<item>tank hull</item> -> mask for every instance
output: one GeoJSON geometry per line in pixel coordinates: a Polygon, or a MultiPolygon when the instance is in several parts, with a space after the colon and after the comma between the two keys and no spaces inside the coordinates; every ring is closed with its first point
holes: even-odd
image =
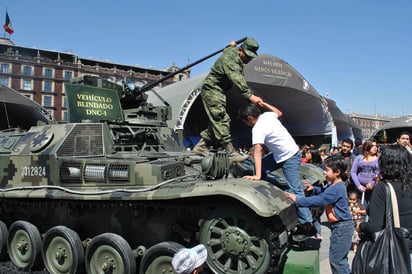
{"type": "MultiPolygon", "coordinates": [[[[203,243],[208,253],[206,272],[211,273],[248,274],[281,273],[290,244],[290,234],[297,224],[296,207],[275,184],[263,181],[248,181],[236,175],[236,168],[242,173],[244,168],[231,165],[226,151],[212,151],[209,156],[200,157],[182,147],[173,130],[167,127],[166,120],[172,115],[170,106],[157,107],[147,104],[147,95],[139,91],[122,93],[120,89],[113,89],[113,83],[84,78],[72,85],[67,85],[70,104],[79,107],[76,117],[80,117],[83,110],[87,115],[89,106],[106,107],[119,96],[127,99],[127,107],[120,116],[125,120],[86,121],[33,126],[26,130],[13,129],[0,132],[0,261],[10,261],[20,273],[45,270],[51,273],[110,273],[114,274],[155,273],[168,273],[172,272],[171,259],[178,249],[203,243]],[[86,82],[102,86],[87,87],[86,82]]],[[[303,179],[321,180],[322,173],[315,176],[302,174],[303,179]]],[[[282,173],[273,177],[280,178],[282,173]]]]}
{"type": "Polygon", "coordinates": [[[210,182],[202,182],[172,183],[155,190],[134,193],[133,189],[117,190],[104,194],[93,191],[91,195],[84,191],[72,189],[70,191],[80,191],[73,195],[62,189],[54,189],[50,186],[13,190],[0,192],[0,212],[1,220],[9,227],[15,220],[24,220],[32,223],[43,233],[54,226],[63,225],[75,230],[83,240],[92,238],[102,233],[109,231],[120,235],[126,239],[132,247],[153,245],[159,242],[168,240],[180,242],[187,233],[195,234],[199,232],[199,222],[205,219],[213,212],[219,209],[229,209],[235,211],[242,208],[262,220],[270,220],[283,226],[288,232],[296,225],[297,217],[295,208],[277,187],[265,182],[256,183],[246,182],[242,178],[222,181],[210,182]],[[241,191],[244,187],[247,191],[234,192],[229,190],[235,188],[241,191]],[[186,227],[190,227],[191,231],[180,230],[186,227]]]}

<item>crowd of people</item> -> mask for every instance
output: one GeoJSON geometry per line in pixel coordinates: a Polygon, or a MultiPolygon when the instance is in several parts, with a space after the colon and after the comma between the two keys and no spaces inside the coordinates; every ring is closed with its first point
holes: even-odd
{"type": "MultiPolygon", "coordinates": [[[[203,104],[209,119],[208,127],[200,133],[201,139],[192,150],[197,154],[203,156],[209,155],[211,146],[227,149],[230,163],[241,162],[252,156],[254,160],[254,174],[243,176],[247,180],[265,180],[270,172],[281,168],[287,182],[286,195],[296,203],[298,215],[298,229],[291,235],[294,241],[303,241],[312,236],[322,240],[319,219],[313,220],[309,207],[324,207],[331,231],[329,258],[332,272],[342,274],[351,273],[348,258],[350,248],[356,251],[361,235],[375,232],[383,228],[385,192],[385,184],[390,183],[394,186],[398,199],[401,225],[412,231],[412,160],[412,147],[410,141],[410,133],[404,131],[398,136],[396,144],[388,145],[379,150],[377,140],[359,140],[343,139],[340,144],[331,148],[324,147],[316,148],[312,145],[299,146],[279,119],[282,115],[282,111],[254,94],[248,85],[243,75],[243,66],[257,56],[258,42],[252,38],[248,38],[238,48],[233,41],[225,48],[221,57],[216,61],[202,84],[201,95],[203,104]],[[249,151],[236,150],[232,143],[230,129],[230,119],[226,109],[226,92],[233,87],[236,88],[248,104],[239,111],[239,118],[251,128],[253,148],[249,151]],[[301,163],[311,163],[323,169],[327,183],[315,188],[307,182],[302,186],[299,172],[301,163]]],[[[190,249],[185,249],[177,253],[172,263],[177,273],[200,273],[206,258],[206,248],[201,245],[190,249]]],[[[412,252],[412,240],[409,248],[412,252]]]]}
{"type": "MultiPolygon", "coordinates": [[[[301,163],[312,163],[324,169],[328,185],[323,189],[306,184],[306,197],[298,197],[292,194],[287,195],[295,201],[297,206],[324,206],[331,231],[330,246],[330,261],[332,273],[351,273],[348,257],[350,248],[355,252],[361,239],[384,228],[385,201],[386,197],[385,184],[390,183],[394,186],[398,199],[401,226],[407,228],[412,232],[412,209],[410,205],[412,201],[412,152],[409,132],[401,132],[398,137],[396,143],[379,146],[376,140],[371,139],[363,141],[346,139],[338,146],[332,147],[329,151],[324,148],[314,149],[313,145],[305,145],[301,147],[303,157],[301,163]],[[345,164],[345,170],[337,168],[330,164],[333,158],[338,163],[340,158],[345,164]],[[346,187],[337,194],[331,195],[332,189],[336,189],[335,185],[344,183],[346,187]],[[343,194],[346,198],[346,209],[338,208],[343,194]],[[339,173],[338,177],[329,177],[331,171],[327,169],[331,169],[335,173],[339,173]],[[340,228],[349,222],[353,227],[346,227],[344,232],[340,228]],[[348,213],[352,217],[348,220],[348,213]]],[[[321,239],[320,232],[320,227],[318,224],[316,238],[321,239]]],[[[410,249],[412,252],[412,241],[410,241],[410,249]]]]}

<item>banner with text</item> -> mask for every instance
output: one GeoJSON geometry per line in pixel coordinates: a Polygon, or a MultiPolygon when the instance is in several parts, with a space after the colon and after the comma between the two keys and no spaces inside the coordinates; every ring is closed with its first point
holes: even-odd
{"type": "Polygon", "coordinates": [[[83,120],[100,121],[104,120],[108,121],[119,120],[123,121],[123,114],[118,96],[117,91],[108,89],[72,84],[65,84],[65,91],[66,93],[69,111],[68,115],[69,117],[69,122],[78,122],[83,120]]]}

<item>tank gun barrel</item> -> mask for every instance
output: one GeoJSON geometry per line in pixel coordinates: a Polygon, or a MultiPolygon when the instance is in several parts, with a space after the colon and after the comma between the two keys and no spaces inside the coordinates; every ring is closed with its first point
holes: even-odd
{"type": "MultiPolygon", "coordinates": [[[[165,76],[155,81],[142,86],[140,89],[140,92],[144,92],[147,91],[151,89],[160,83],[173,76],[181,72],[210,58],[223,51],[226,48],[223,48],[202,58],[194,62],[189,64],[184,67],[165,76]]],[[[241,39],[236,41],[236,45],[241,43],[247,39],[247,37],[245,37],[241,39]]]]}

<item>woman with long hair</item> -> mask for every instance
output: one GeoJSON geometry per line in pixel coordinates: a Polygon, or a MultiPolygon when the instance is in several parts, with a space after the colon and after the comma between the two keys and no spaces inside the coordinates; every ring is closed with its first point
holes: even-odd
{"type": "Polygon", "coordinates": [[[367,222],[364,222],[357,225],[356,230],[367,234],[371,234],[381,230],[385,227],[386,213],[385,207],[386,195],[386,183],[391,183],[395,191],[398,203],[399,216],[400,220],[400,226],[408,229],[410,234],[410,238],[409,242],[410,252],[412,252],[412,240],[411,242],[412,233],[412,156],[404,146],[397,144],[384,147],[379,158],[379,166],[382,180],[376,185],[369,204],[368,213],[369,218],[367,222]]]}
{"type": "Polygon", "coordinates": [[[362,149],[362,155],[358,155],[355,159],[352,165],[351,170],[351,177],[360,195],[358,195],[364,197],[364,202],[365,208],[369,201],[374,187],[376,183],[380,177],[380,171],[378,161],[378,148],[376,140],[368,140],[364,142],[362,149]]]}
{"type": "Polygon", "coordinates": [[[305,151],[305,153],[306,163],[310,163],[322,168],[323,168],[323,162],[322,158],[320,154],[320,151],[315,149],[309,149],[305,151]]]}

